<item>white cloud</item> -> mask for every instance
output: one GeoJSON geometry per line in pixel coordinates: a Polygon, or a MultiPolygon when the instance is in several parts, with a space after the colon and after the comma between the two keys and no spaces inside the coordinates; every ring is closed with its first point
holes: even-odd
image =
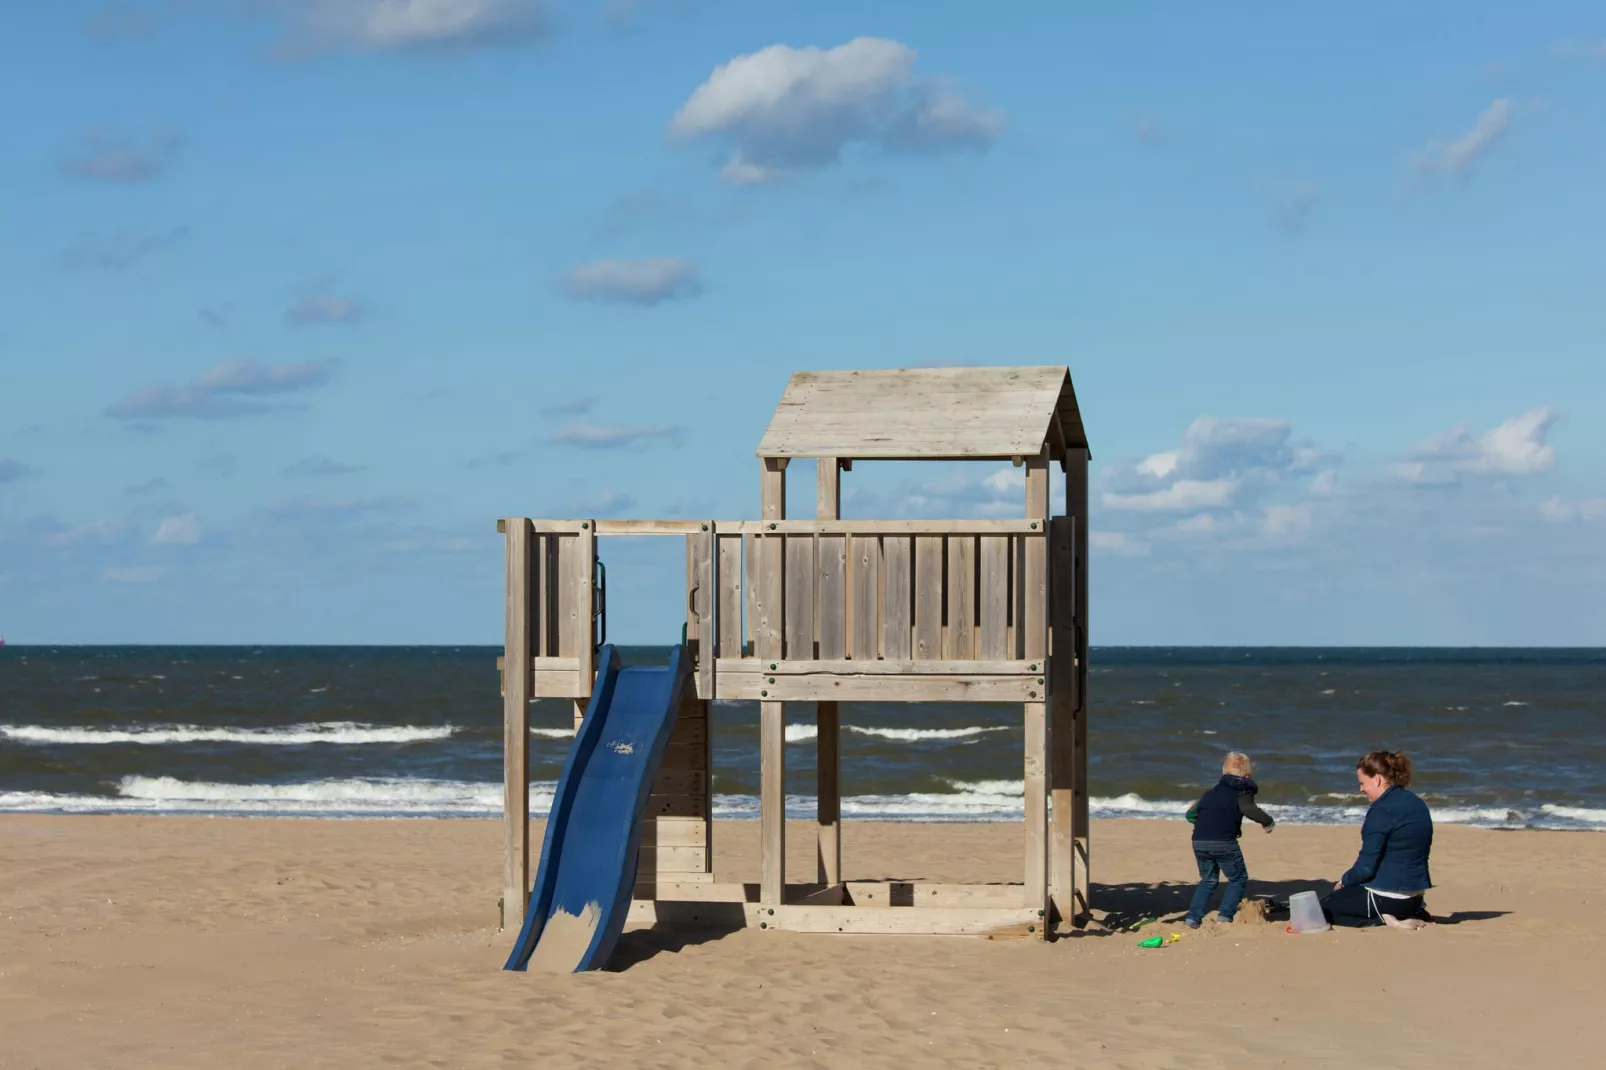
{"type": "Polygon", "coordinates": [[[200,536],[198,520],[194,513],[190,513],[163,518],[149,540],[153,543],[161,545],[188,545],[197,542],[200,536]]]}
{"type": "Polygon", "coordinates": [[[1146,556],[1151,552],[1148,545],[1122,532],[1102,531],[1095,530],[1089,532],[1089,543],[1094,551],[1113,554],[1117,556],[1132,557],[1146,556]]]}
{"type": "Polygon", "coordinates": [[[1321,497],[1330,497],[1338,492],[1338,482],[1337,471],[1330,469],[1326,469],[1318,472],[1310,487],[1311,495],[1321,497]]]}
{"type": "Polygon", "coordinates": [[[313,362],[263,365],[247,358],[227,360],[203,373],[188,385],[156,385],[135,390],[106,410],[106,416],[129,421],[145,421],[176,418],[217,419],[270,411],[270,406],[246,398],[303,391],[327,382],[329,366],[325,363],[313,362]]]}
{"type": "Polygon", "coordinates": [[[81,178],[123,184],[138,184],[159,177],[173,161],[183,146],[182,138],[170,132],[160,132],[143,141],[92,129],[72,148],[62,154],[59,163],[64,172],[81,178]]]}
{"type": "Polygon", "coordinates": [[[48,546],[65,546],[88,542],[107,544],[117,539],[121,531],[119,526],[109,521],[104,520],[76,525],[47,534],[44,540],[48,546]]]}
{"type": "Polygon", "coordinates": [[[1290,505],[1275,504],[1267,506],[1261,527],[1262,534],[1271,539],[1285,539],[1307,533],[1312,529],[1314,519],[1312,503],[1299,503],[1290,505]]]}
{"type": "Polygon", "coordinates": [[[800,168],[818,167],[837,162],[848,144],[862,143],[904,153],[987,148],[1006,125],[1003,111],[976,109],[953,89],[913,76],[916,51],[897,41],[862,36],[831,49],[774,45],[733,59],[715,69],[679,109],[669,124],[669,135],[679,142],[717,137],[733,149],[720,174],[728,182],[742,186],[773,182],[800,168]]]}
{"type": "Polygon", "coordinates": [[[1201,535],[1215,533],[1220,526],[1212,513],[1200,513],[1179,521],[1171,529],[1178,534],[1185,535],[1201,535]]]}
{"type": "Polygon", "coordinates": [[[1511,105],[1508,99],[1500,98],[1493,101],[1478,118],[1471,130],[1450,143],[1431,142],[1413,156],[1412,170],[1416,175],[1434,172],[1469,173],[1477,162],[1504,134],[1508,128],[1511,116],[1511,105]]]}
{"type": "Polygon", "coordinates": [[[410,50],[464,50],[532,40],[550,32],[552,24],[548,0],[290,0],[280,5],[287,19],[286,35],[279,48],[280,57],[292,59],[334,51],[361,53],[410,50]]]}
{"type": "Polygon", "coordinates": [[[1120,510],[1153,511],[1191,510],[1228,507],[1233,504],[1239,485],[1236,479],[1225,478],[1210,481],[1180,480],[1163,489],[1138,493],[1103,492],[1101,502],[1105,508],[1120,510]]]}
{"type": "Polygon", "coordinates": [[[1570,523],[1579,521],[1588,522],[1606,518],[1606,498],[1589,499],[1576,502],[1569,502],[1558,496],[1542,502],[1539,507],[1542,518],[1552,523],[1570,523]]]}
{"type": "Polygon", "coordinates": [[[1532,476],[1547,473],[1555,467],[1555,449],[1545,441],[1551,428],[1559,418],[1559,413],[1547,406],[1541,406],[1509,419],[1481,435],[1475,435],[1464,425],[1432,437],[1418,445],[1407,458],[1392,464],[1389,470],[1393,475],[1408,482],[1426,485],[1443,485],[1459,481],[1464,476],[1532,476]]]}
{"type": "Polygon", "coordinates": [[[354,324],[366,315],[366,308],[352,299],[338,296],[330,291],[331,280],[325,279],[315,284],[306,295],[291,305],[284,313],[284,320],[292,325],[305,326],[354,324]]]}
{"type": "Polygon", "coordinates": [[[655,257],[636,260],[600,260],[574,268],[563,277],[560,284],[563,290],[577,299],[651,306],[666,300],[696,296],[702,289],[697,267],[686,259],[670,257],[655,257]]]}
{"type": "Polygon", "coordinates": [[[559,428],[550,439],[555,443],[589,449],[624,449],[643,442],[655,440],[678,440],[684,433],[684,428],[673,426],[605,426],[595,424],[585,419],[578,419],[559,428]]]}

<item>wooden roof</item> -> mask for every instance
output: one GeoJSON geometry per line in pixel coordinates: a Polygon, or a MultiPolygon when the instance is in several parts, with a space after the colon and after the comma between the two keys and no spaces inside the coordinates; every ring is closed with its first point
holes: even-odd
{"type": "Polygon", "coordinates": [[[1052,460],[1062,458],[1067,448],[1088,448],[1086,437],[1067,367],[986,367],[794,372],[757,449],[758,457],[831,457],[873,459],[1001,459],[1036,455],[1047,443],[1052,460]]]}

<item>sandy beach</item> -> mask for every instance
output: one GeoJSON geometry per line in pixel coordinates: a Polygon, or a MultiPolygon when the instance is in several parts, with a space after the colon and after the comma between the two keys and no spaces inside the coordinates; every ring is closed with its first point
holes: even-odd
{"type": "MultiPolygon", "coordinates": [[[[1104,925],[1050,944],[970,938],[816,936],[748,930],[725,934],[627,932],[615,971],[574,977],[501,972],[511,934],[496,931],[500,825],[493,821],[381,821],[20,815],[0,817],[0,1064],[7,1067],[638,1066],[986,1066],[1193,1067],[1260,1065],[1403,1067],[1600,1066],[1606,1028],[1599,1012],[1600,966],[1606,946],[1606,838],[1598,834],[1439,828],[1430,907],[1444,922],[1416,934],[1380,929],[1297,937],[1250,919],[1203,929],[1162,950],[1144,950],[1118,925],[1147,912],[1178,918],[1194,875],[1182,822],[1102,821],[1094,824],[1094,901],[1104,925]]],[[[1018,870],[1018,825],[849,824],[844,861],[849,877],[1006,880],[1018,870]]],[[[1245,833],[1255,895],[1315,886],[1348,865],[1359,837],[1353,828],[1281,827],[1273,834],[1245,833]]],[[[757,871],[757,823],[723,822],[715,830],[719,876],[750,879],[757,871]]],[[[809,879],[808,825],[795,826],[791,861],[796,880],[809,879]]],[[[1166,923],[1142,933],[1185,931],[1166,923]]]]}

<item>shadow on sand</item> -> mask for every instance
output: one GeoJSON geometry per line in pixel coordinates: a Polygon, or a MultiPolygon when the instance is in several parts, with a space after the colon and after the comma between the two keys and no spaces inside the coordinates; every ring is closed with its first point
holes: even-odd
{"type": "MultiPolygon", "coordinates": [[[[1128,884],[1091,885],[1092,901],[1102,914],[1103,933],[1088,931],[1088,935],[1113,935],[1128,931],[1134,925],[1148,918],[1177,920],[1187,911],[1196,883],[1165,882],[1157,884],[1132,883],[1128,884]]],[[[1259,900],[1268,904],[1271,917],[1287,917],[1287,907],[1271,904],[1285,904],[1291,895],[1303,891],[1313,891],[1322,897],[1332,891],[1332,882],[1325,880],[1291,881],[1262,881],[1250,879],[1244,901],[1259,900]]],[[[1511,911],[1459,911],[1448,915],[1433,915],[1435,923],[1449,925],[1489,920],[1505,916],[1511,911]]],[[[1220,904],[1220,890],[1211,899],[1212,911],[1220,904]]]]}

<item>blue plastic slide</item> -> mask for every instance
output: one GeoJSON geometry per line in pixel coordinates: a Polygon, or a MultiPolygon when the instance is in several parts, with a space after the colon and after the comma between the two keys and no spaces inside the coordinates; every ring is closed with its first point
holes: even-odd
{"type": "Polygon", "coordinates": [[[606,644],[599,653],[600,667],[589,706],[567,757],[548,818],[536,881],[528,902],[523,926],[504,968],[513,971],[532,967],[544,972],[578,972],[605,967],[622,932],[635,885],[642,822],[649,796],[675,721],[686,676],[683,645],[672,649],[667,667],[621,667],[614,647],[606,644]]]}

